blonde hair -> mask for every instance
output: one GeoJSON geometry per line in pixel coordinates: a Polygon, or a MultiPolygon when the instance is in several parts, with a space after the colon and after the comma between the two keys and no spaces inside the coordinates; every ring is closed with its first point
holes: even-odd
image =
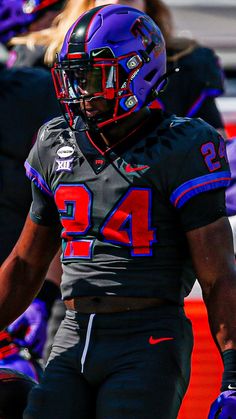
{"type": "Polygon", "coordinates": [[[67,31],[79,16],[84,12],[94,6],[94,0],[67,0],[64,9],[53,20],[51,27],[39,31],[31,32],[25,35],[12,38],[9,44],[12,45],[25,45],[32,50],[36,45],[40,45],[45,47],[46,49],[44,60],[47,65],[52,65],[55,60],[56,52],[60,51],[62,45],[64,40],[65,35],[67,31]]]}
{"type": "MultiPolygon", "coordinates": [[[[52,24],[49,28],[29,33],[25,35],[12,38],[9,44],[12,45],[18,45],[23,44],[32,49],[37,45],[45,46],[45,53],[44,60],[47,65],[51,65],[55,62],[56,53],[61,50],[65,35],[68,30],[75,21],[81,14],[95,6],[95,0],[67,0],[67,1],[61,13],[54,18],[52,24]]],[[[171,12],[168,6],[161,0],[145,0],[145,11],[157,24],[160,28],[165,39],[167,47],[172,45],[174,39],[173,34],[173,21],[171,12]]]]}

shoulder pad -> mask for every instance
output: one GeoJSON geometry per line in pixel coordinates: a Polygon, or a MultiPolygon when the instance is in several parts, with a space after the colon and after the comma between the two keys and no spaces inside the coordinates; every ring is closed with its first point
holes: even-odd
{"type": "Polygon", "coordinates": [[[197,118],[179,117],[173,115],[164,122],[164,123],[160,125],[156,135],[160,136],[161,143],[163,138],[165,144],[167,139],[171,142],[172,146],[172,150],[178,151],[178,153],[184,153],[197,145],[197,143],[199,147],[203,143],[208,139],[212,141],[215,138],[218,142],[219,133],[210,125],[201,118],[197,118]]]}
{"type": "Polygon", "coordinates": [[[207,129],[212,127],[200,118],[179,117],[175,115],[172,115],[166,122],[166,128],[170,130],[169,132],[180,137],[183,136],[183,137],[187,136],[189,138],[189,142],[191,141],[191,137],[194,133],[195,138],[198,132],[202,132],[202,130],[209,130],[207,129]]]}
{"type": "Polygon", "coordinates": [[[52,139],[56,140],[60,137],[63,137],[63,139],[69,138],[70,136],[70,129],[63,116],[61,116],[53,119],[43,125],[40,129],[38,135],[38,141],[41,142],[45,142],[52,139]]]}

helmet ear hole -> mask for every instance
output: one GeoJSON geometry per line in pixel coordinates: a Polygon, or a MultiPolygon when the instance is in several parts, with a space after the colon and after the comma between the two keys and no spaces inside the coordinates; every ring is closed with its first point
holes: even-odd
{"type": "Polygon", "coordinates": [[[158,70],[154,69],[148,73],[144,78],[145,81],[150,82],[155,76],[157,72],[157,71],[158,70]]]}

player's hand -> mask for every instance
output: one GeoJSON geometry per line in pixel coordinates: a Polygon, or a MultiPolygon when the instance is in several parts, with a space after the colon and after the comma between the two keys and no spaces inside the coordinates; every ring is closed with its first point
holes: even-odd
{"type": "Polygon", "coordinates": [[[211,406],[209,414],[208,419],[236,419],[236,388],[235,386],[235,390],[228,390],[221,393],[211,406]]]}
{"type": "Polygon", "coordinates": [[[36,298],[23,314],[16,319],[7,329],[13,338],[14,342],[23,347],[27,347],[32,355],[37,358],[41,358],[44,346],[46,339],[47,323],[48,315],[45,302],[36,298]]]}

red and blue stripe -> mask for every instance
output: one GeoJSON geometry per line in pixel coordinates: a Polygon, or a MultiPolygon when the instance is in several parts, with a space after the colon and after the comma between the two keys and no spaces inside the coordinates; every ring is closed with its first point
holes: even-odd
{"type": "Polygon", "coordinates": [[[224,187],[226,188],[229,184],[231,180],[231,176],[229,171],[224,171],[216,173],[212,173],[192,179],[184,183],[174,190],[171,195],[170,198],[171,203],[177,208],[181,208],[188,200],[200,193],[206,192],[215,189],[224,187]]]}
{"type": "Polygon", "coordinates": [[[53,197],[53,194],[49,187],[45,181],[39,173],[27,162],[25,162],[26,175],[42,192],[51,197],[53,197]]]}

